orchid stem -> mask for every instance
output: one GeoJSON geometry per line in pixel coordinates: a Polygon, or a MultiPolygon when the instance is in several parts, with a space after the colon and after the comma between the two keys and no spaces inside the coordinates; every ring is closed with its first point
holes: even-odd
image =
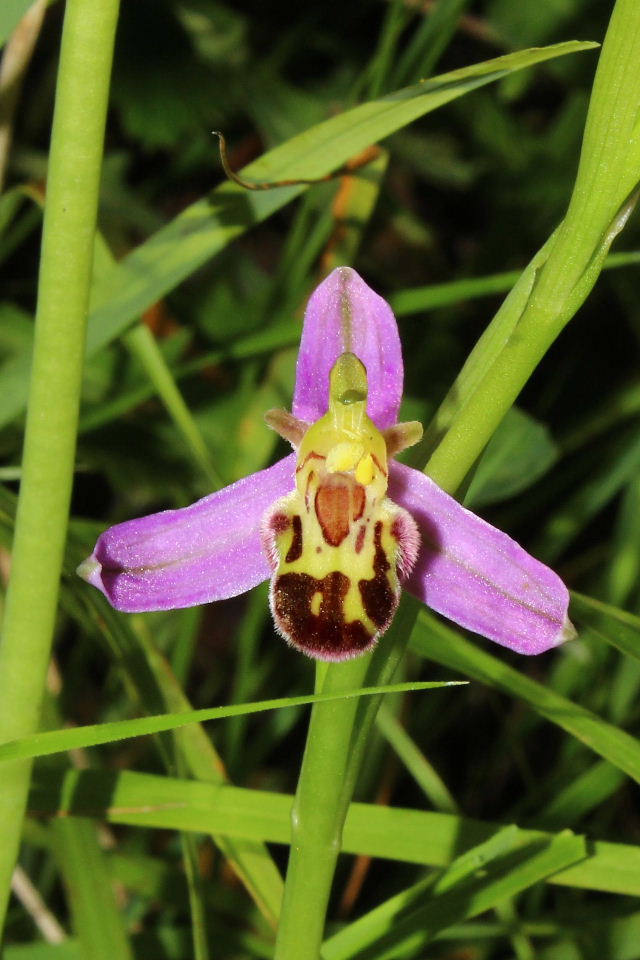
{"type": "MultiPolygon", "coordinates": [[[[348,774],[352,732],[359,700],[352,698],[313,706],[302,766],[292,812],[292,832],[290,856],[274,960],[318,960],[323,935],[325,915],[337,859],[340,849],[343,823],[350,798],[341,788],[348,774]]],[[[361,688],[371,657],[363,657],[344,663],[318,666],[318,673],[324,672],[324,679],[318,692],[333,693],[361,688]]]]}
{"type": "MultiPolygon", "coordinates": [[[[312,712],[303,761],[292,811],[292,831],[290,855],[274,960],[318,960],[324,932],[325,917],[338,855],[341,847],[343,826],[354,791],[371,730],[381,699],[377,696],[315,705],[312,712]]],[[[316,692],[333,693],[355,689],[372,683],[382,685],[390,682],[406,647],[419,607],[412,598],[404,595],[390,631],[382,638],[373,654],[340,664],[317,663],[316,692]]]]}
{"type": "MultiPolygon", "coordinates": [[[[106,110],[119,0],[67,0],[65,13],[50,154],[30,394],[23,457],[22,479],[0,653],[0,741],[12,740],[36,731],[53,633],[74,466],[76,434],[106,110]]],[[[31,761],[15,761],[5,766],[0,801],[0,928],[5,914],[13,868],[16,860],[30,777],[31,761]]]]}

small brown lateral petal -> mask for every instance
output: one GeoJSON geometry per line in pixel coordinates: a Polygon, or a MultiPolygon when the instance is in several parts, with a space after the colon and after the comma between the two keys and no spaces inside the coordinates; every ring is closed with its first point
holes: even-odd
{"type": "Polygon", "coordinates": [[[287,411],[279,409],[271,409],[265,413],[264,418],[267,425],[277,432],[281,437],[291,443],[294,448],[298,447],[309,425],[295,417],[287,411]]]}
{"type": "Polygon", "coordinates": [[[273,588],[272,599],[274,616],[277,624],[295,647],[313,657],[329,660],[341,660],[358,655],[372,645],[373,637],[359,619],[349,623],[345,622],[343,604],[350,585],[349,577],[338,571],[334,571],[321,579],[302,573],[285,573],[276,578],[273,588]],[[322,595],[317,615],[312,610],[313,598],[317,594],[322,595]]]}
{"type": "Polygon", "coordinates": [[[416,421],[408,421],[410,422],[399,423],[383,431],[388,456],[392,457],[407,448],[415,445],[421,440],[423,433],[422,425],[416,421]]]}

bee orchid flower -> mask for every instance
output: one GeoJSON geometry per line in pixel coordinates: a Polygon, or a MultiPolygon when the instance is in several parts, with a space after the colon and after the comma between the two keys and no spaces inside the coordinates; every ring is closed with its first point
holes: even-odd
{"type": "Polygon", "coordinates": [[[316,288],[307,306],[298,360],[292,412],[269,411],[266,422],[294,446],[294,454],[183,509],[169,510],[118,524],[101,535],[91,556],[77,570],[119,610],[133,612],[187,607],[236,596],[271,578],[270,604],[276,628],[293,647],[313,657],[334,662],[354,657],[370,650],[393,619],[402,587],[459,625],[523,654],[538,654],[561,643],[574,633],[567,616],[568,592],[560,578],[506,535],[463,507],[424,474],[393,460],[395,454],[420,440],[422,429],[418,423],[397,423],[403,385],[403,365],[397,323],[389,306],[351,268],[339,267],[316,288]]]}

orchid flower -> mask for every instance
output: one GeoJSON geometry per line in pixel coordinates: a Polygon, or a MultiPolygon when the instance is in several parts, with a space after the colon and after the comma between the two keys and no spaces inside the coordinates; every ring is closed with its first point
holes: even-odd
{"type": "Polygon", "coordinates": [[[78,573],[102,592],[116,609],[132,612],[188,607],[238,595],[271,578],[270,604],[276,628],[292,646],[310,656],[331,662],[352,658],[370,650],[393,619],[402,586],[433,609],[466,628],[524,654],[538,654],[559,644],[575,633],[567,617],[568,591],[558,576],[503,533],[468,511],[424,474],[394,461],[394,455],[421,439],[421,424],[396,422],[403,389],[403,365],[397,325],[390,307],[351,268],[339,267],[316,288],[307,306],[298,360],[292,412],[269,411],[266,422],[292,444],[295,453],[183,509],[169,510],[118,524],[101,535],[91,556],[80,565],[78,573]]]}

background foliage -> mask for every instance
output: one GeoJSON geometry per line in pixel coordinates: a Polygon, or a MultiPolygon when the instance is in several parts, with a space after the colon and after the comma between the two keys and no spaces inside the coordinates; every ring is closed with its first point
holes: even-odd
{"type": "MultiPolygon", "coordinates": [[[[273,632],[264,590],[208,608],[126,617],[113,612],[72,573],[105,525],[158,509],[179,506],[268,463],[283,450],[261,420],[265,409],[290,403],[302,308],[311,289],[336,263],[352,263],[397,309],[406,358],[405,418],[428,423],[503,296],[564,215],[575,177],[597,50],[555,58],[470,92],[393,133],[360,176],[250,195],[222,186],[214,129],[225,131],[234,170],[347,108],[426,78],[522,49],[571,39],[602,41],[612,7],[603,0],[438,2],[417,5],[356,0],[318,5],[186,0],[123,0],[116,42],[72,511],[56,636],[41,724],[50,729],[310,693],[313,665],[287,650],[273,632]]],[[[580,638],[555,654],[528,661],[461,635],[426,612],[420,614],[399,679],[471,679],[466,688],[387,696],[357,788],[331,902],[324,958],[438,957],[632,960],[640,955],[640,822],[637,814],[639,653],[640,383],[636,256],[611,259],[591,296],[547,355],[498,429],[466,487],[466,502],[556,568],[574,591],[580,638]]],[[[166,733],[38,759],[5,939],[7,960],[94,958],[271,957],[288,833],[287,815],[304,743],[308,709],[294,707],[166,733]]],[[[13,143],[0,205],[0,423],[2,572],[8,572],[35,306],[41,213],[63,4],[50,5],[11,120],[13,143]]],[[[255,168],[254,179],[322,175],[316,156],[282,171],[275,156],[255,168]]],[[[0,36],[5,40],[28,5],[13,0],[0,11],[0,36]]],[[[638,226],[632,217],[618,248],[638,249],[638,226]]]]}

